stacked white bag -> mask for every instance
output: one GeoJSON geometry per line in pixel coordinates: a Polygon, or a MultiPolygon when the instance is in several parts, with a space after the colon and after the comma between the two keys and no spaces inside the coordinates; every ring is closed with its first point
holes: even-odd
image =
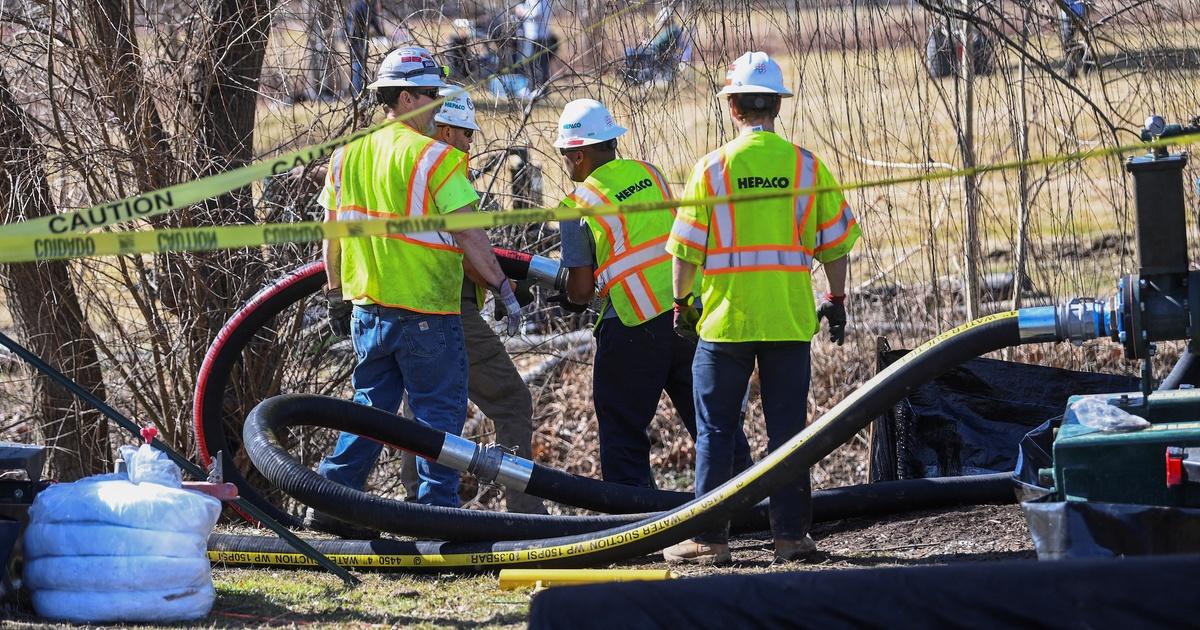
{"type": "Polygon", "coordinates": [[[34,607],[40,616],[78,622],[152,621],[159,622],[199,619],[209,614],[215,598],[205,543],[219,516],[222,504],[212,497],[181,488],[180,471],[165,455],[146,444],[137,449],[122,448],[129,474],[98,475],[72,483],[52,485],[38,495],[30,509],[30,521],[24,536],[24,582],[31,590],[34,607]]]}

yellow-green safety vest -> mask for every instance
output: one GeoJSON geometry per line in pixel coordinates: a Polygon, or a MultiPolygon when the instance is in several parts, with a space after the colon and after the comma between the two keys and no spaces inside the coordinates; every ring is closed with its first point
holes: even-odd
{"type": "MultiPolygon", "coordinates": [[[[840,191],[768,199],[725,203],[712,206],[681,206],[677,213],[666,249],[674,256],[704,267],[700,294],[705,307],[697,329],[702,340],[718,342],[776,341],[809,341],[818,329],[810,271],[814,258],[824,263],[847,255],[861,234],[855,218],[840,191]]],[[[687,198],[720,197],[742,193],[833,186],[838,183],[816,156],[772,132],[756,131],[743,134],[700,160],[688,181],[687,198]]]]}
{"type": "MultiPolygon", "coordinates": [[[[584,218],[596,245],[595,283],[599,295],[611,303],[622,323],[627,326],[639,325],[672,308],[671,258],[664,248],[672,223],[673,210],[657,211],[584,218]]],[[[562,202],[567,207],[590,207],[625,203],[658,202],[672,198],[669,186],[656,167],[646,162],[618,159],[601,165],[562,202]]]]}
{"type": "MultiPolygon", "coordinates": [[[[476,201],[478,196],[465,178],[466,154],[423,135],[401,123],[385,127],[351,143],[332,155],[325,195],[334,197],[328,201],[326,219],[347,221],[408,216],[425,216],[452,211],[476,201]],[[436,201],[448,202],[453,207],[440,207],[436,201]]],[[[342,239],[340,262],[341,282],[344,297],[359,305],[374,304],[436,314],[459,314],[463,271],[463,254],[450,234],[433,231],[342,239]]]]}

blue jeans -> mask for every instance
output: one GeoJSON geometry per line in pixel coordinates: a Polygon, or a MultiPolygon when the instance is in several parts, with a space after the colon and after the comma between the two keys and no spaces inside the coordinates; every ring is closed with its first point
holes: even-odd
{"type": "MultiPolygon", "coordinates": [[[[351,335],[358,361],[352,375],[355,402],[393,413],[398,410],[405,392],[417,421],[432,428],[457,435],[461,432],[466,415],[468,366],[460,317],[456,315],[430,315],[399,309],[374,306],[355,306],[351,323],[351,335]]],[[[382,443],[343,431],[332,454],[324,458],[317,472],[330,480],[355,489],[362,489],[382,450],[382,443]]],[[[421,504],[458,507],[459,472],[418,457],[417,468],[421,482],[416,501],[421,504]]]]}
{"type": "MultiPolygon", "coordinates": [[[[773,451],[801,431],[805,427],[807,398],[810,382],[810,343],[797,341],[728,343],[700,341],[693,362],[694,394],[697,420],[696,495],[701,496],[728,481],[733,475],[735,435],[741,430],[739,415],[741,402],[757,359],[759,370],[761,395],[768,439],[768,450],[773,451]]],[[[775,539],[799,539],[807,535],[812,519],[810,475],[807,470],[793,482],[770,494],[770,520],[775,539]]],[[[722,543],[728,540],[728,522],[722,526],[695,538],[710,543],[722,543]]]]}
{"type": "MultiPolygon", "coordinates": [[[[593,376],[593,399],[598,419],[599,447],[602,477],[606,481],[628,485],[652,488],[656,486],[650,466],[651,443],[648,430],[656,414],[661,393],[666,392],[689,434],[696,438],[696,426],[693,393],[692,364],[696,346],[694,342],[684,340],[674,333],[673,313],[668,311],[638,326],[628,327],[615,317],[603,319],[598,327],[593,376]]],[[[736,472],[747,469],[751,463],[749,447],[744,434],[739,429],[735,448],[736,472]]]]}

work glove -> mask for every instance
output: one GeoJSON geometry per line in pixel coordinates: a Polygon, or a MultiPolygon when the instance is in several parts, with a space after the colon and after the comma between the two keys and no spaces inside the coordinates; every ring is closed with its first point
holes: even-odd
{"type": "Polygon", "coordinates": [[[695,306],[695,296],[690,293],[685,296],[674,300],[674,331],[680,337],[689,341],[695,341],[699,339],[696,327],[700,318],[700,312],[695,306]]]}
{"type": "Polygon", "coordinates": [[[547,303],[556,304],[565,311],[573,313],[583,313],[589,308],[589,304],[576,304],[568,299],[565,291],[551,295],[546,299],[547,303]]]}
{"type": "MultiPolygon", "coordinates": [[[[535,297],[532,291],[532,287],[536,285],[536,281],[531,279],[519,280],[510,280],[511,283],[515,284],[513,291],[517,299],[518,303],[523,309],[534,301],[535,297]]],[[[508,312],[503,303],[497,300],[493,312],[493,318],[497,321],[506,317],[508,312]]]]}
{"type": "Polygon", "coordinates": [[[515,293],[511,282],[506,277],[499,287],[491,288],[496,299],[496,308],[499,315],[499,309],[503,307],[503,316],[506,323],[507,335],[516,335],[519,331],[522,318],[522,306],[515,293]]]}
{"type": "Polygon", "coordinates": [[[351,335],[351,327],[350,323],[353,306],[351,302],[344,299],[341,288],[326,288],[323,295],[326,303],[330,330],[335,337],[346,337],[351,335]]]}
{"type": "Polygon", "coordinates": [[[817,309],[818,321],[822,318],[826,319],[830,340],[839,346],[843,345],[847,320],[844,304],[845,295],[837,296],[827,293],[823,301],[817,309]]]}

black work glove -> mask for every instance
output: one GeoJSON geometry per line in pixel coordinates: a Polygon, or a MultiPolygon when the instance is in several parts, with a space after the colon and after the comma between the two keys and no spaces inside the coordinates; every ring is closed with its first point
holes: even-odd
{"type": "Polygon", "coordinates": [[[350,323],[353,306],[351,302],[343,299],[341,287],[325,290],[323,295],[326,303],[330,330],[335,337],[348,337],[351,333],[351,327],[350,323]]]}
{"type": "Polygon", "coordinates": [[[839,346],[843,345],[847,320],[844,302],[845,296],[834,296],[827,294],[824,300],[817,309],[818,319],[826,318],[830,340],[839,346]]]}
{"type": "Polygon", "coordinates": [[[565,292],[559,292],[547,297],[546,301],[550,304],[557,304],[562,310],[573,313],[583,313],[589,308],[589,304],[577,304],[569,300],[565,292]]]}
{"type": "Polygon", "coordinates": [[[680,337],[689,341],[698,341],[697,325],[700,318],[700,312],[695,306],[695,296],[690,293],[683,297],[674,299],[674,331],[680,337]]]}

